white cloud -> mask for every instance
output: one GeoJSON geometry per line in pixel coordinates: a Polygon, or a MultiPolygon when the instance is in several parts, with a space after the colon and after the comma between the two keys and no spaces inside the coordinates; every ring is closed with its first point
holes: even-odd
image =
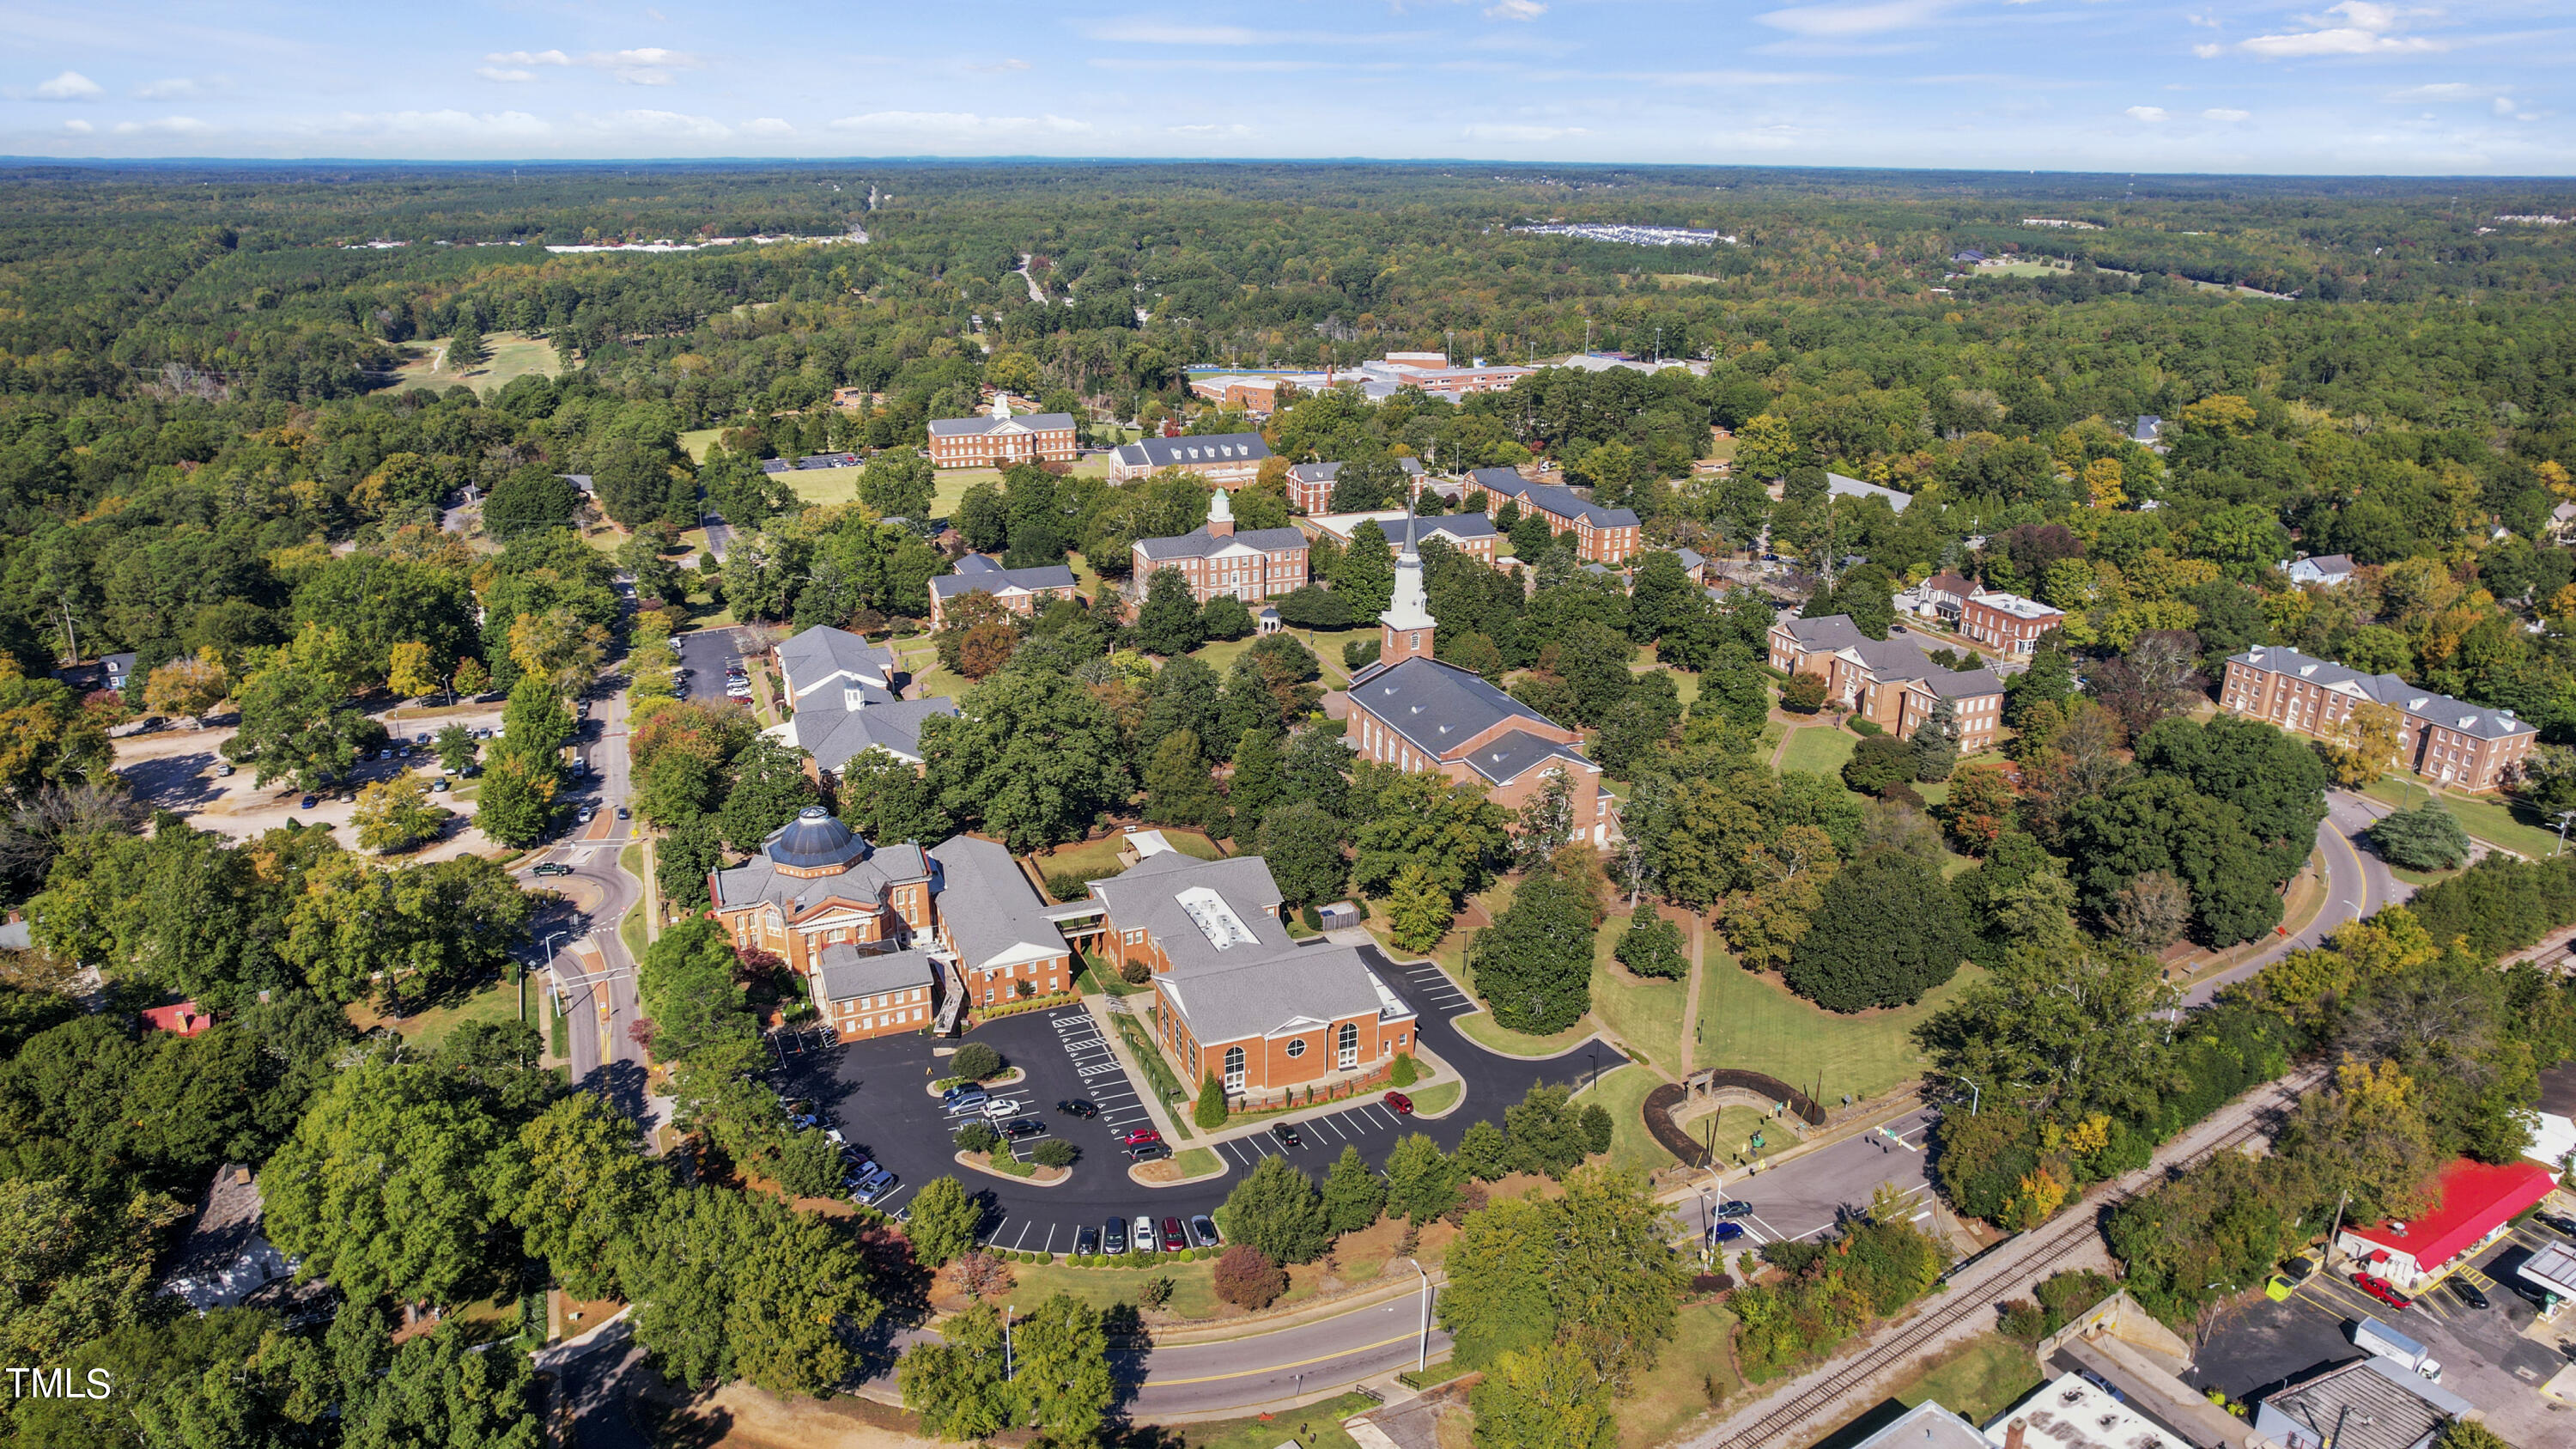
{"type": "Polygon", "coordinates": [[[580,67],[605,71],[628,84],[667,85],[673,81],[672,70],[701,68],[704,60],[689,53],[658,47],[641,47],[610,51],[593,51],[574,55],[557,48],[540,51],[521,50],[489,53],[476,73],[484,79],[505,82],[522,82],[535,78],[527,67],[580,67]]]}
{"type": "Polygon", "coordinates": [[[145,83],[137,87],[135,93],[139,98],[150,100],[174,100],[199,97],[209,93],[210,87],[190,78],[170,78],[145,83]]]}
{"type": "Polygon", "coordinates": [[[2382,99],[2400,103],[2443,100],[2475,100],[2489,97],[2496,94],[2498,87],[2457,82],[2425,84],[2402,88],[2388,93],[2382,99]]]}
{"type": "Polygon", "coordinates": [[[200,119],[182,116],[175,116],[142,122],[129,121],[116,124],[112,130],[118,135],[197,135],[212,132],[217,128],[200,119]]]}
{"type": "Polygon", "coordinates": [[[1194,137],[1247,137],[1254,133],[1249,126],[1238,123],[1231,124],[1199,123],[1170,126],[1165,129],[1170,134],[1194,137]]]}
{"type": "Polygon", "coordinates": [[[672,137],[720,138],[732,135],[731,128],[712,118],[660,110],[630,109],[599,116],[583,117],[584,122],[591,130],[621,135],[672,137]]]}
{"type": "Polygon", "coordinates": [[[2206,119],[2223,122],[2240,122],[2250,118],[2250,112],[2242,109],[2228,108],[2211,108],[2203,111],[2202,115],[2206,119]]]}
{"type": "Polygon", "coordinates": [[[522,83],[535,81],[537,77],[535,71],[484,66],[477,68],[476,73],[480,78],[500,83],[522,83]]]}
{"type": "Polygon", "coordinates": [[[67,132],[79,135],[88,135],[94,132],[95,128],[92,123],[84,119],[74,118],[63,122],[63,129],[67,132]]]}
{"type": "Polygon", "coordinates": [[[1527,22],[1534,20],[1545,13],[1547,6],[1534,0],[1499,0],[1483,12],[1487,18],[1527,22]]]}
{"type": "Polygon", "coordinates": [[[1760,23],[1803,36],[1833,38],[1874,34],[1926,26],[1939,19],[1947,7],[1947,0],[1873,0],[1869,3],[1807,5],[1768,12],[1755,17],[1760,23]]]}
{"type": "Polygon", "coordinates": [[[100,99],[104,94],[104,88],[77,71],[66,70],[35,87],[34,98],[46,101],[90,101],[100,99]]]}
{"type": "Polygon", "coordinates": [[[899,111],[885,111],[840,118],[828,123],[831,129],[840,131],[894,133],[967,139],[1039,135],[1085,134],[1093,129],[1089,123],[1052,114],[1038,117],[988,116],[972,113],[899,111]]]}
{"type": "Polygon", "coordinates": [[[524,66],[538,65],[569,66],[573,64],[572,59],[563,51],[557,49],[538,52],[523,51],[497,52],[485,56],[486,62],[493,65],[524,66]]]}
{"type": "Polygon", "coordinates": [[[1512,124],[1478,124],[1464,126],[1459,133],[1463,139],[1510,142],[1536,142],[1591,134],[1587,128],[1512,124]]]}
{"type": "Polygon", "coordinates": [[[2160,123],[2168,120],[2168,112],[2162,107],[2142,105],[2127,107],[2124,114],[2138,121],[2149,123],[2160,123]]]}
{"type": "Polygon", "coordinates": [[[406,138],[523,139],[550,135],[554,129],[549,122],[524,112],[475,113],[449,108],[433,110],[407,110],[375,113],[345,112],[310,123],[308,129],[334,134],[375,135],[406,138]]]}
{"type": "Polygon", "coordinates": [[[968,71],[979,73],[996,73],[1023,72],[1032,69],[1031,64],[1023,59],[1013,57],[990,63],[969,64],[965,67],[968,71]]]}
{"type": "Polygon", "coordinates": [[[2193,53],[2197,58],[2212,59],[2224,54],[2225,46],[2215,43],[2195,44],[2192,48],[2193,53]]]}
{"type": "Polygon", "coordinates": [[[2426,37],[2391,34],[2411,12],[2369,0],[2344,0],[2320,16],[2302,17],[2318,29],[2255,37],[2240,43],[2237,49],[2267,59],[2436,52],[2449,48],[2443,43],[2426,37]],[[2329,24],[2327,17],[2340,18],[2341,24],[2329,24]]]}
{"type": "Polygon", "coordinates": [[[764,117],[745,122],[739,129],[746,134],[778,136],[795,134],[795,126],[780,118],[764,117]]]}

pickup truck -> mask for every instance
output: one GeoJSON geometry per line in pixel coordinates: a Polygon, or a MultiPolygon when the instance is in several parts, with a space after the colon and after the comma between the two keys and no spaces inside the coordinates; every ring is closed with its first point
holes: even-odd
{"type": "Polygon", "coordinates": [[[2430,1382],[2439,1383],[2442,1377],[2442,1365],[2431,1357],[2424,1345],[2371,1317],[2364,1317],[2354,1325],[2352,1334],[2355,1345],[2369,1353],[2395,1362],[2430,1382]]]}

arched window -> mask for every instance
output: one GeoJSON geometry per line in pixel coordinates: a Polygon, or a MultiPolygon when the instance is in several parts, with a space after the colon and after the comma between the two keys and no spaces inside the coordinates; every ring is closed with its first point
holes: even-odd
{"type": "Polygon", "coordinates": [[[1245,1083],[1245,1052],[1241,1046],[1232,1046],[1227,1048],[1224,1061],[1224,1087],[1229,1091],[1240,1091],[1245,1083]]]}
{"type": "Polygon", "coordinates": [[[1337,1034],[1337,1066],[1346,1070],[1356,1068],[1358,1057],[1358,1030],[1355,1023],[1345,1022],[1339,1026],[1337,1034]]]}

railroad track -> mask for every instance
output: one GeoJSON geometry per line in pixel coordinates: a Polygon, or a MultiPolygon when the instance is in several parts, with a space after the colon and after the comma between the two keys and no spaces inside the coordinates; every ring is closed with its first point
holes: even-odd
{"type": "MultiPolygon", "coordinates": [[[[1967,1291],[1932,1308],[1753,1423],[1719,1437],[1689,1441],[1692,1449],[1777,1449],[1801,1425],[1833,1408],[1845,1397],[1976,1315],[1992,1312],[1998,1285],[2042,1273],[2073,1256],[2095,1239],[2099,1214],[2132,1198],[2171,1172],[2185,1169],[2264,1134],[2272,1103],[2251,1109],[2244,1122],[2157,1171],[2136,1188],[2117,1190],[2027,1235],[2024,1250],[1982,1282],[1982,1291],[1967,1291]]],[[[2323,1076],[2313,1069],[2273,1083],[2274,1092],[2293,1101],[2323,1076]]]]}

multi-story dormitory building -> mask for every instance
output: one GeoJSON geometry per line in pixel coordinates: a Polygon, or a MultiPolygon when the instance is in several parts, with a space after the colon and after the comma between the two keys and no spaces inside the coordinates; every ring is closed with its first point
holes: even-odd
{"type": "Polygon", "coordinates": [[[2397,711],[2402,721],[2399,764],[2433,781],[2472,791],[2494,790],[2506,783],[2536,740],[2536,729],[2506,710],[2471,704],[2410,683],[2392,674],[2369,674],[2284,647],[2264,646],[2229,658],[2219,704],[2228,712],[2268,721],[2284,729],[2320,738],[2337,739],[2351,710],[2364,703],[2377,703],[2397,711]]]}

